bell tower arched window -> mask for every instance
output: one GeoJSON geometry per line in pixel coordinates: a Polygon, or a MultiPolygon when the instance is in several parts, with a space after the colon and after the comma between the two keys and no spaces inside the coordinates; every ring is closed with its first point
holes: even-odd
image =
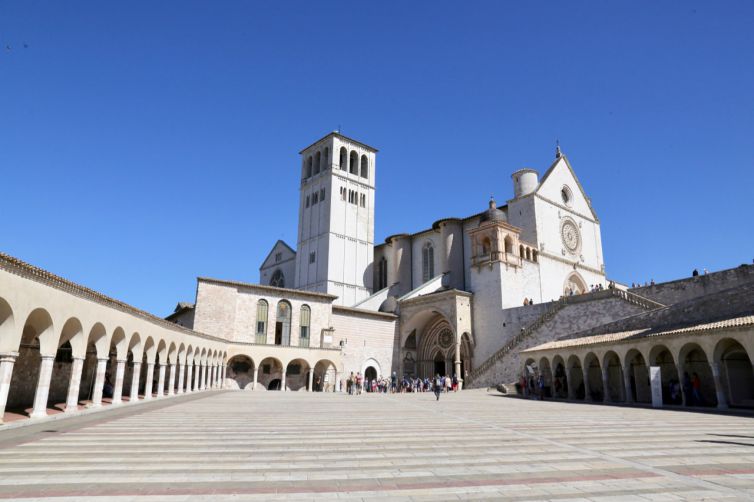
{"type": "Polygon", "coordinates": [[[434,277],[434,248],[432,242],[428,242],[423,246],[422,253],[422,260],[423,282],[427,282],[434,277]]]}
{"type": "Polygon", "coordinates": [[[349,173],[352,174],[358,174],[358,155],[355,151],[351,151],[349,161],[349,173]]]}
{"type": "Polygon", "coordinates": [[[341,147],[339,153],[339,168],[344,171],[347,170],[347,150],[345,147],[341,147]]]}
{"type": "Polygon", "coordinates": [[[317,151],[314,157],[314,168],[313,173],[314,175],[319,174],[321,165],[321,153],[317,151]]]}
{"type": "Polygon", "coordinates": [[[368,164],[368,160],[366,155],[362,155],[361,158],[360,176],[364,178],[368,178],[368,170],[369,172],[368,164]]]}

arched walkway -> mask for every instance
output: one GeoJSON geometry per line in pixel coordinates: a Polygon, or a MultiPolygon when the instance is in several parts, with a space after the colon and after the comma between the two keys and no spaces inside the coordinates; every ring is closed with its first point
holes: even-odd
{"type": "Polygon", "coordinates": [[[282,362],[275,358],[269,357],[264,359],[259,363],[258,378],[258,385],[255,385],[254,390],[280,390],[281,386],[283,371],[282,362]]]}
{"type": "Polygon", "coordinates": [[[549,361],[546,357],[541,357],[539,365],[539,372],[542,377],[544,381],[544,390],[543,388],[544,397],[553,397],[554,392],[553,383],[553,377],[549,361]]]}
{"type": "Polygon", "coordinates": [[[328,360],[320,360],[315,364],[314,371],[314,383],[313,390],[319,392],[328,392],[335,391],[337,383],[336,374],[337,372],[335,364],[328,360]]]}
{"type": "Polygon", "coordinates": [[[574,355],[568,358],[568,380],[569,398],[574,399],[584,400],[586,395],[586,391],[583,374],[584,375],[579,358],[574,355]]]}
{"type": "Polygon", "coordinates": [[[693,406],[713,407],[717,405],[715,382],[710,364],[706,354],[702,348],[696,343],[688,343],[681,349],[679,359],[682,363],[683,379],[682,384],[686,405],[693,406]]]}
{"type": "Polygon", "coordinates": [[[245,355],[236,355],[229,360],[227,364],[225,387],[231,389],[252,390],[254,379],[254,371],[255,367],[252,359],[245,355]]]}
{"type": "Polygon", "coordinates": [[[586,377],[586,389],[589,400],[593,402],[602,402],[604,399],[604,393],[602,373],[599,360],[594,353],[590,353],[585,357],[586,377]]]}
{"type": "Polygon", "coordinates": [[[663,345],[659,345],[652,348],[649,356],[650,366],[656,366],[660,368],[663,405],[673,404],[678,405],[682,404],[682,396],[678,371],[671,352],[663,345]]]}
{"type": "Polygon", "coordinates": [[[717,343],[714,353],[714,360],[720,369],[720,379],[722,390],[729,406],[754,408],[754,372],[750,358],[745,349],[737,340],[726,338],[717,343]]]}
{"type": "Polygon", "coordinates": [[[285,379],[285,386],[286,390],[297,391],[308,389],[309,381],[314,378],[310,374],[311,368],[308,362],[300,358],[289,362],[286,369],[285,379]]]}
{"type": "Polygon", "coordinates": [[[631,402],[640,403],[651,403],[651,391],[649,379],[649,372],[644,357],[638,350],[631,349],[626,356],[626,365],[628,377],[628,390],[630,390],[631,402]]]}
{"type": "Polygon", "coordinates": [[[567,378],[565,362],[561,356],[554,356],[553,361],[554,372],[553,379],[553,387],[554,397],[559,398],[567,398],[569,394],[568,391],[568,378],[567,378]]]}
{"type": "Polygon", "coordinates": [[[607,401],[615,403],[625,401],[625,390],[623,373],[619,356],[613,351],[608,351],[604,357],[603,367],[606,374],[605,382],[606,388],[605,395],[607,401]]]}

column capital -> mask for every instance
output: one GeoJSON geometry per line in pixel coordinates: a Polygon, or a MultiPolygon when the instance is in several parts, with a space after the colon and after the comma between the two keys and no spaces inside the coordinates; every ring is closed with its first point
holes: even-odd
{"type": "Polygon", "coordinates": [[[75,362],[76,361],[84,361],[85,359],[85,357],[77,356],[72,356],[72,360],[75,362]]]}
{"type": "Polygon", "coordinates": [[[103,358],[97,357],[98,364],[99,362],[103,362],[107,363],[107,362],[109,359],[109,357],[105,357],[103,358]]]}
{"type": "Polygon", "coordinates": [[[118,364],[123,363],[127,363],[127,359],[117,359],[116,361],[118,364]]]}
{"type": "Polygon", "coordinates": [[[48,360],[53,360],[55,359],[55,355],[42,355],[40,356],[43,361],[48,360]]]}
{"type": "Polygon", "coordinates": [[[19,352],[16,352],[12,351],[10,352],[0,353],[0,362],[15,362],[16,358],[19,356],[19,352]]]}

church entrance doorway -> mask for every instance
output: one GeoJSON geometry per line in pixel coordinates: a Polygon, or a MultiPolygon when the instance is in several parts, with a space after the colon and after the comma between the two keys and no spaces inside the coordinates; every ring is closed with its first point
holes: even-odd
{"type": "Polygon", "coordinates": [[[438,353],[435,358],[434,363],[434,374],[444,376],[446,368],[445,367],[445,362],[442,358],[442,354],[438,353]]]}
{"type": "Polygon", "coordinates": [[[376,369],[370,365],[365,371],[364,377],[366,382],[366,386],[365,388],[367,392],[372,392],[372,382],[376,380],[378,375],[376,369]]]}

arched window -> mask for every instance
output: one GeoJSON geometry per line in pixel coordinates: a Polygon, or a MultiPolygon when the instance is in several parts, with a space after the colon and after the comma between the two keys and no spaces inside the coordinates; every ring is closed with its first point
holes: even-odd
{"type": "Polygon", "coordinates": [[[257,304],[257,319],[255,343],[262,344],[266,344],[267,342],[266,338],[268,315],[268,303],[264,300],[259,300],[257,304]]]}
{"type": "Polygon", "coordinates": [[[368,178],[368,160],[366,155],[362,155],[361,158],[360,176],[364,178],[368,178]]]}
{"type": "Polygon", "coordinates": [[[340,149],[339,168],[342,170],[347,170],[347,151],[345,147],[341,147],[340,149]]]}
{"type": "Polygon", "coordinates": [[[306,167],[307,178],[312,176],[313,162],[313,160],[311,156],[309,156],[307,160],[307,169],[306,167]]]}
{"type": "Polygon", "coordinates": [[[508,236],[504,239],[505,253],[512,254],[513,252],[513,244],[512,239],[508,236]]]}
{"type": "Polygon", "coordinates": [[[276,315],[275,338],[275,345],[282,345],[289,346],[290,344],[291,305],[287,301],[282,300],[278,303],[276,315]]]}
{"type": "Polygon", "coordinates": [[[350,155],[349,164],[349,173],[352,174],[358,174],[358,155],[355,151],[351,151],[350,155]]]}
{"type": "Polygon", "coordinates": [[[300,313],[300,328],[299,347],[309,347],[310,337],[310,308],[306,305],[302,305],[300,313]]]}
{"type": "Polygon", "coordinates": [[[325,147],[322,159],[322,164],[321,168],[323,171],[330,168],[331,166],[329,160],[329,147],[325,147]]]}
{"type": "Polygon", "coordinates": [[[276,269],[272,276],[270,281],[270,285],[273,286],[283,288],[285,287],[285,281],[283,272],[279,269],[276,269]]]}
{"type": "Polygon", "coordinates": [[[482,250],[481,254],[485,257],[489,257],[491,252],[491,242],[489,238],[490,237],[484,237],[482,241],[482,250]]]}
{"type": "Polygon", "coordinates": [[[525,246],[521,245],[519,247],[519,254],[521,258],[525,258],[525,252],[524,247],[525,246]]]}
{"type": "Polygon", "coordinates": [[[423,282],[427,282],[434,277],[434,250],[433,246],[431,242],[427,242],[423,247],[422,253],[423,271],[423,282]]]}
{"type": "Polygon", "coordinates": [[[314,168],[313,173],[314,175],[319,174],[320,170],[321,162],[321,155],[319,151],[315,153],[314,160],[314,168]]]}

